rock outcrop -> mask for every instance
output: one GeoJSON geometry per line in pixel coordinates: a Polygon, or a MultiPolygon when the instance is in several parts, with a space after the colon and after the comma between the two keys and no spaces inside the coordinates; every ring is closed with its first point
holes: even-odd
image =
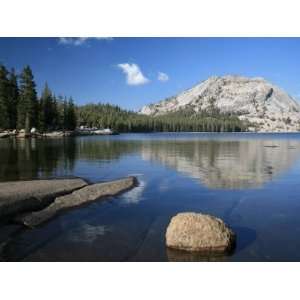
{"type": "Polygon", "coordinates": [[[16,136],[16,130],[11,130],[13,131],[9,130],[5,130],[7,131],[0,132],[0,138],[7,138],[12,136],[16,136]]]}
{"type": "Polygon", "coordinates": [[[0,138],[5,138],[10,136],[9,133],[5,132],[1,132],[3,133],[0,133],[0,138]]]}
{"type": "Polygon", "coordinates": [[[87,185],[85,181],[76,177],[75,179],[64,179],[42,180],[21,181],[0,183],[0,217],[10,216],[30,210],[40,209],[47,205],[58,196],[66,194],[83,187],[87,185]]]}
{"type": "Polygon", "coordinates": [[[148,105],[141,109],[140,113],[148,115],[160,115],[181,110],[187,108],[194,110],[196,113],[200,111],[207,110],[212,105],[222,113],[233,113],[238,115],[241,120],[246,120],[254,125],[248,129],[267,132],[286,132],[299,130],[300,112],[300,105],[294,99],[281,89],[262,78],[250,78],[229,75],[222,77],[212,77],[204,81],[190,89],[183,92],[178,95],[155,104],[148,105]]]}
{"type": "Polygon", "coordinates": [[[168,247],[180,250],[191,251],[206,253],[224,253],[228,252],[233,248],[235,237],[234,233],[226,226],[222,220],[206,214],[188,213],[180,213],[173,217],[166,231],[166,244],[168,247]]]}
{"type": "Polygon", "coordinates": [[[51,132],[47,132],[41,135],[44,137],[55,138],[65,137],[74,136],[77,134],[73,131],[55,131],[51,132]]]}
{"type": "Polygon", "coordinates": [[[71,208],[76,207],[89,202],[94,201],[106,196],[113,196],[121,192],[128,190],[136,185],[136,177],[128,177],[121,179],[104,183],[93,184],[82,188],[82,189],[77,190],[70,194],[56,198],[53,203],[52,203],[44,209],[39,211],[33,212],[23,216],[19,219],[23,224],[29,227],[33,227],[38,225],[50,219],[62,211],[71,208]]]}

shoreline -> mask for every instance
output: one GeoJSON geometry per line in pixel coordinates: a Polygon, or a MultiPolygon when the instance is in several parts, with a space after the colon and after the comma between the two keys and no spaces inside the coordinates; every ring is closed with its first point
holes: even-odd
{"type": "Polygon", "coordinates": [[[108,131],[95,130],[97,131],[82,131],[78,130],[70,131],[56,131],[41,133],[36,132],[26,133],[22,130],[19,131],[15,130],[10,131],[6,131],[0,132],[0,139],[3,138],[10,138],[10,137],[19,139],[20,138],[57,138],[66,137],[87,136],[97,135],[101,136],[114,135],[118,135],[119,133],[112,131],[108,132],[108,131]]]}
{"type": "Polygon", "coordinates": [[[201,131],[176,131],[178,132],[170,131],[143,132],[125,132],[117,133],[119,132],[105,133],[84,132],[76,131],[56,131],[44,133],[31,133],[27,134],[20,132],[22,133],[9,132],[5,131],[0,133],[0,140],[9,138],[24,139],[34,138],[34,139],[38,138],[39,139],[75,137],[90,136],[108,136],[126,134],[145,134],[149,135],[154,134],[212,134],[216,135],[229,134],[248,134],[250,135],[259,134],[263,135],[268,134],[300,134],[300,131],[276,131],[272,132],[266,131],[261,131],[253,132],[247,131],[225,132],[201,131]]]}

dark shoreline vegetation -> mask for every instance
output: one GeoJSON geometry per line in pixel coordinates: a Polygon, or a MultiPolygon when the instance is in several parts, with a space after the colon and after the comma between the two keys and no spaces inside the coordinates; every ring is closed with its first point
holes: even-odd
{"type": "Polygon", "coordinates": [[[5,66],[0,65],[0,129],[4,130],[25,129],[26,134],[30,132],[31,128],[37,128],[39,132],[48,132],[58,130],[73,130],[77,127],[82,126],[86,126],[90,128],[109,128],[116,132],[122,133],[127,132],[236,132],[247,131],[249,124],[242,121],[236,115],[220,113],[213,105],[213,98],[211,107],[204,111],[196,113],[189,109],[184,110],[159,116],[148,116],[140,114],[136,112],[126,110],[114,105],[98,103],[99,104],[88,104],[81,106],[76,106],[73,101],[72,97],[57,96],[51,91],[46,83],[40,97],[37,95],[36,86],[31,68],[27,65],[20,74],[16,74],[15,70],[8,71],[5,66]]]}

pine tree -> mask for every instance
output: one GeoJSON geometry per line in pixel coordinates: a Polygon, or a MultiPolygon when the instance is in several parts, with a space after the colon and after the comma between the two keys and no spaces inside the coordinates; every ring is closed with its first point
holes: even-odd
{"type": "Polygon", "coordinates": [[[74,130],[76,127],[77,120],[76,115],[75,107],[74,102],[72,98],[69,98],[69,100],[67,104],[67,124],[66,128],[69,130],[74,130]]]}
{"type": "Polygon", "coordinates": [[[59,97],[54,99],[56,100],[57,114],[56,129],[64,129],[64,100],[62,96],[57,96],[59,97]]]}
{"type": "Polygon", "coordinates": [[[46,83],[40,99],[40,106],[39,115],[40,113],[39,122],[39,127],[42,132],[47,131],[52,129],[55,127],[54,120],[54,111],[53,98],[51,90],[49,88],[47,83],[46,83]]]}
{"type": "Polygon", "coordinates": [[[19,91],[18,87],[17,76],[14,69],[13,68],[9,74],[8,81],[8,105],[9,123],[9,127],[14,130],[17,126],[17,109],[19,97],[19,91]]]}
{"type": "Polygon", "coordinates": [[[0,67],[0,128],[7,129],[8,129],[10,124],[9,123],[8,104],[8,79],[7,77],[8,73],[6,69],[2,64],[0,67]]]}
{"type": "Polygon", "coordinates": [[[20,94],[18,106],[18,128],[25,128],[26,133],[30,132],[30,128],[37,125],[38,115],[38,104],[37,95],[35,87],[36,87],[33,75],[31,70],[29,66],[26,66],[23,70],[20,76],[20,94]]]}
{"type": "Polygon", "coordinates": [[[60,128],[60,122],[59,113],[58,102],[55,95],[52,95],[52,129],[56,129],[60,128]]]}
{"type": "Polygon", "coordinates": [[[66,98],[64,98],[63,103],[62,114],[63,118],[62,116],[63,123],[62,121],[62,127],[64,131],[68,129],[68,125],[69,121],[68,120],[68,103],[66,98]]]}

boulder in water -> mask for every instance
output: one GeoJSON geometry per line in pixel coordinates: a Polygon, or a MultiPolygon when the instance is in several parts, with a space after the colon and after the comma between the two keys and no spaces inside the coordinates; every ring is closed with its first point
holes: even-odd
{"type": "Polygon", "coordinates": [[[228,228],[222,220],[207,214],[195,213],[180,213],[172,218],[166,232],[166,243],[168,247],[175,249],[189,251],[194,251],[206,253],[223,253],[228,252],[232,249],[235,240],[235,236],[232,230],[228,228]]]}

